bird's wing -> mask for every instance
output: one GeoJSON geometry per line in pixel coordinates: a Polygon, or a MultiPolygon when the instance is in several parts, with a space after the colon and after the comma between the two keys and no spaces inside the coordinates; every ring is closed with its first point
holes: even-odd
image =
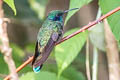
{"type": "Polygon", "coordinates": [[[58,41],[59,35],[57,32],[53,32],[48,41],[48,42],[42,51],[41,53],[38,49],[38,47],[40,47],[37,41],[36,45],[35,54],[33,60],[32,64],[33,64],[34,67],[41,66],[47,59],[50,54],[50,53],[52,50],[56,42],[58,41]],[[38,56],[39,56],[39,57],[38,58],[38,56]]]}

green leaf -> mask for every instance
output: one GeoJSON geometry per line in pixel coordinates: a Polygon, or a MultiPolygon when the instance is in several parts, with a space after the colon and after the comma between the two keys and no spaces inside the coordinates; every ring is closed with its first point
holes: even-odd
{"type": "Polygon", "coordinates": [[[13,10],[14,14],[15,16],[17,12],[16,13],[15,3],[14,5],[14,0],[4,0],[5,3],[9,5],[9,7],[13,10]]]}
{"type": "MultiPolygon", "coordinates": [[[[83,46],[86,40],[87,34],[87,32],[83,32],[77,35],[72,38],[71,38],[68,40],[60,44],[55,47],[55,54],[56,60],[58,67],[58,78],[60,76],[64,69],[66,69],[76,57],[83,46]]],[[[64,34],[66,35],[71,34],[77,30],[79,29],[73,29],[64,34]]]]}
{"type": "MultiPolygon", "coordinates": [[[[71,66],[69,67],[66,70],[64,70],[63,74],[61,76],[64,77],[70,80],[85,80],[85,75],[82,74],[82,72],[80,72],[76,69],[76,67],[74,68],[74,67],[71,67],[71,66]]],[[[50,64],[49,63],[45,63],[42,69],[43,71],[49,71],[49,72],[52,72],[57,74],[57,67],[55,63],[52,64],[50,63],[50,64]],[[48,66],[50,66],[48,67],[48,66]]],[[[80,61],[78,63],[75,63],[75,64],[79,65],[79,64],[83,64],[79,66],[83,66],[85,62],[85,61],[82,61],[82,63],[80,61]]],[[[81,59],[84,58],[84,55],[81,55],[80,53],[78,57],[79,57],[79,59],[81,59]]],[[[80,70],[80,67],[78,66],[80,70]]],[[[85,68],[85,67],[82,67],[85,68]]],[[[73,64],[74,65],[74,64],[73,64]]],[[[75,66],[76,66],[76,65],[75,66]]]]}
{"type": "MultiPolygon", "coordinates": [[[[117,12],[107,18],[108,22],[113,33],[116,39],[119,43],[120,46],[120,11],[117,12]]],[[[99,5],[101,9],[103,14],[105,14],[114,9],[120,6],[120,0],[99,0],[99,5]]]]}
{"type": "Polygon", "coordinates": [[[103,51],[105,51],[105,45],[104,32],[104,24],[102,23],[98,24],[97,24],[89,30],[89,36],[91,41],[94,46],[103,51]]]}
{"type": "MultiPolygon", "coordinates": [[[[70,4],[69,9],[76,8],[80,8],[85,5],[92,1],[93,0],[70,0],[70,4]]],[[[66,25],[68,20],[69,20],[71,16],[75,14],[79,9],[77,10],[75,10],[68,12],[67,16],[65,20],[65,25],[66,25]]]]}
{"type": "Polygon", "coordinates": [[[44,18],[45,14],[46,4],[47,6],[48,0],[29,0],[29,2],[31,6],[32,9],[37,13],[39,18],[42,19],[44,18]]]}
{"type": "MultiPolygon", "coordinates": [[[[29,72],[20,77],[20,80],[57,80],[56,74],[51,72],[43,71],[42,71],[38,73],[37,74],[33,72],[29,72]]],[[[68,79],[61,77],[60,80],[68,80],[68,79]]]]}
{"type": "Polygon", "coordinates": [[[69,67],[63,72],[62,76],[63,76],[70,80],[86,80],[85,77],[86,76],[81,73],[83,72],[79,72],[73,67],[69,67]]]}

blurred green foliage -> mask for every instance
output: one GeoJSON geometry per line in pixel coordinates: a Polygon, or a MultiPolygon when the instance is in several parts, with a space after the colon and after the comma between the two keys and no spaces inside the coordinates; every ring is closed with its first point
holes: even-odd
{"type": "Polygon", "coordinates": [[[93,45],[99,49],[99,50],[104,51],[105,51],[105,44],[104,31],[104,24],[102,23],[98,24],[96,24],[94,28],[93,26],[89,31],[89,37],[93,45]]]}
{"type": "Polygon", "coordinates": [[[69,20],[71,16],[75,14],[81,7],[91,2],[93,0],[70,0],[70,2],[69,9],[76,8],[80,8],[78,10],[74,10],[69,12],[68,13],[65,20],[65,25],[66,25],[68,20],[69,20]]]}
{"type": "Polygon", "coordinates": [[[45,16],[45,12],[46,6],[48,2],[48,0],[29,0],[29,2],[31,6],[31,7],[38,15],[39,19],[43,19],[45,16]]]}
{"type": "Polygon", "coordinates": [[[8,69],[7,65],[4,60],[3,57],[3,56],[0,52],[0,73],[3,74],[7,74],[8,73],[8,69]]]}
{"type": "Polygon", "coordinates": [[[6,16],[10,18],[14,18],[16,22],[14,23],[20,23],[20,25],[22,21],[22,25],[24,22],[24,25],[31,24],[36,24],[34,25],[38,24],[42,24],[40,23],[44,20],[40,20],[38,17],[38,15],[33,11],[35,10],[32,10],[28,1],[29,0],[15,0],[16,10],[17,10],[17,14],[15,17],[13,14],[9,6],[8,8],[8,5],[4,4],[3,3],[3,7],[5,15],[6,16]]]}
{"type": "Polygon", "coordinates": [[[7,4],[8,4],[10,8],[14,11],[14,15],[18,14],[17,13],[16,8],[14,2],[14,0],[2,0],[7,4]]]}
{"type": "Polygon", "coordinates": [[[84,75],[73,67],[69,67],[63,72],[62,76],[63,76],[70,80],[86,80],[85,75],[84,75]]]}
{"type": "Polygon", "coordinates": [[[0,80],[3,80],[3,78],[0,78],[0,80]]]}
{"type": "MultiPolygon", "coordinates": [[[[120,11],[117,12],[107,18],[109,24],[111,28],[111,30],[113,33],[116,39],[119,43],[120,46],[120,11]]],[[[120,0],[99,0],[99,5],[101,9],[103,14],[105,14],[114,9],[120,6],[120,0]]]]}
{"type": "MultiPolygon", "coordinates": [[[[10,45],[12,49],[12,56],[15,62],[16,66],[17,67],[21,65],[22,63],[22,59],[25,57],[24,52],[20,47],[15,44],[12,44],[10,45]]],[[[1,64],[0,69],[0,73],[3,74],[8,74],[9,72],[8,68],[3,58],[3,56],[1,52],[0,54],[0,66],[1,64]]],[[[25,71],[29,70],[28,71],[32,69],[29,67],[25,67],[27,70],[21,71],[23,72],[27,72],[25,71]]]]}
{"type": "MultiPolygon", "coordinates": [[[[58,78],[60,76],[64,69],[65,70],[67,68],[76,57],[83,46],[87,38],[87,32],[83,32],[66,41],[56,46],[55,50],[55,54],[56,60],[58,67],[58,78]]],[[[75,29],[71,30],[64,34],[66,35],[63,36],[69,35],[78,30],[79,29],[75,29]]]]}
{"type": "Polygon", "coordinates": [[[35,47],[35,43],[30,43],[25,46],[25,51],[28,53],[32,53],[33,55],[35,47]]]}
{"type": "MultiPolygon", "coordinates": [[[[23,53],[22,49],[20,49],[17,45],[13,44],[11,44],[12,49],[13,53],[12,52],[13,59],[14,59],[17,66],[18,66],[23,62],[21,60],[24,56],[24,51],[23,53]]],[[[6,64],[3,59],[3,55],[1,55],[0,58],[0,65],[1,63],[0,70],[1,68],[0,73],[7,74],[8,74],[8,68],[6,64]]]]}
{"type": "MultiPolygon", "coordinates": [[[[63,72],[64,73],[60,76],[66,79],[64,80],[68,79],[66,80],[74,80],[72,79],[79,80],[85,80],[85,76],[80,72],[79,72],[73,67],[69,67],[63,72]],[[70,75],[71,75],[71,76],[70,77],[70,75]]],[[[54,64],[45,63],[41,72],[43,72],[42,75],[44,72],[46,72],[50,74],[48,75],[49,74],[44,75],[46,74],[43,75],[45,76],[49,75],[47,76],[51,75],[52,74],[54,74],[55,80],[56,80],[57,76],[56,73],[57,75],[57,66],[54,64]],[[49,67],[48,68],[48,66],[49,66],[49,67]]],[[[33,72],[32,73],[33,75],[37,75],[37,76],[32,76],[32,79],[38,80],[37,79],[36,77],[38,77],[40,75],[42,74],[38,74],[40,73],[37,74],[33,72]]],[[[24,76],[21,76],[22,78],[22,80],[25,80],[25,77],[27,77],[27,75],[29,74],[29,72],[27,72],[28,74],[26,74],[24,74],[24,76]]],[[[47,80],[45,79],[49,80],[49,78],[47,77],[42,77],[41,76],[38,78],[40,79],[40,77],[41,77],[41,79],[44,79],[47,80]]],[[[30,71],[30,73],[30,75],[31,73],[30,71]]],[[[52,77],[50,77],[50,78],[51,78],[52,77]]],[[[62,80],[63,80],[63,79],[62,78],[62,80]]],[[[20,78],[20,79],[21,79],[21,78],[20,78]]]]}
{"type": "MultiPolygon", "coordinates": [[[[42,71],[39,73],[38,74],[33,72],[29,72],[20,77],[20,80],[41,80],[39,79],[46,80],[57,80],[56,74],[51,72],[46,71],[42,71]]],[[[61,76],[60,79],[61,80],[69,80],[61,76]]]]}

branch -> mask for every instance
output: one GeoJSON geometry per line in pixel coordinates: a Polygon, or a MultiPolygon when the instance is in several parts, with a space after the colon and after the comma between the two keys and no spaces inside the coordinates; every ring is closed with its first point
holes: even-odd
{"type": "MultiPolygon", "coordinates": [[[[57,43],[55,44],[57,45],[67,40],[80,33],[81,32],[85,31],[86,30],[99,22],[100,22],[104,19],[111,15],[120,10],[120,7],[117,8],[111,11],[99,18],[99,19],[92,22],[87,25],[82,27],[81,29],[77,31],[72,34],[65,37],[60,41],[57,43]]],[[[18,72],[22,69],[28,64],[32,62],[33,58],[33,56],[31,57],[25,62],[20,66],[17,68],[16,72],[18,72]],[[21,66],[22,66],[22,67],[21,68],[21,66]]],[[[9,74],[4,80],[8,80],[10,76],[9,74]]]]}
{"type": "Polygon", "coordinates": [[[12,50],[9,45],[9,41],[7,33],[7,25],[4,19],[4,12],[2,8],[2,6],[3,0],[0,0],[0,42],[1,42],[0,46],[0,50],[4,56],[4,59],[5,61],[8,65],[8,67],[10,71],[11,77],[10,76],[11,80],[18,80],[18,76],[15,70],[16,70],[16,68],[14,62],[12,58],[12,50]]]}
{"type": "MultiPolygon", "coordinates": [[[[18,72],[22,69],[28,64],[31,63],[32,59],[33,61],[33,55],[32,57],[28,57],[30,58],[26,61],[20,66],[16,69],[16,72],[18,72]]],[[[9,80],[10,76],[9,74],[4,80],[9,80]]]]}
{"type": "Polygon", "coordinates": [[[114,35],[112,33],[112,31],[111,31],[106,19],[104,21],[105,38],[106,44],[106,52],[108,63],[109,76],[109,80],[120,80],[120,74],[119,59],[119,52],[117,42],[115,39],[114,35]]]}

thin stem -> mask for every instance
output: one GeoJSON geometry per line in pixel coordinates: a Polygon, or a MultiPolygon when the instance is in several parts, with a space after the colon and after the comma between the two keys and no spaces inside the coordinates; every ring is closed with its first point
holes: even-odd
{"type": "Polygon", "coordinates": [[[92,71],[93,69],[92,76],[92,80],[97,80],[97,76],[98,68],[98,51],[96,47],[94,47],[93,56],[93,64],[92,71]]]}
{"type": "Polygon", "coordinates": [[[96,19],[99,19],[101,16],[101,9],[99,7],[97,14],[96,19]]]}
{"type": "Polygon", "coordinates": [[[86,49],[86,69],[87,79],[90,80],[91,80],[90,70],[89,57],[89,39],[87,37],[86,49]]]}
{"type": "MultiPolygon", "coordinates": [[[[98,67],[98,58],[99,54],[98,56],[98,50],[96,46],[94,46],[93,51],[93,61],[92,74],[92,80],[97,80],[98,67]]],[[[97,19],[99,19],[101,16],[101,11],[99,7],[98,12],[96,18],[97,19]]]]}
{"type": "MultiPolygon", "coordinates": [[[[120,10],[120,7],[117,7],[117,8],[111,11],[99,18],[98,20],[96,20],[88,24],[88,25],[84,26],[81,29],[73,33],[74,33],[63,38],[60,42],[56,43],[57,46],[59,44],[67,40],[80,33],[80,32],[82,32],[93,26],[93,25],[97,24],[98,22],[101,22],[104,19],[107,18],[109,16],[120,10]]],[[[33,59],[33,57],[30,57],[31,59],[29,59],[21,65],[25,64],[25,66],[21,68],[21,66],[19,66],[16,71],[17,72],[20,71],[21,69],[24,68],[26,65],[29,64],[30,62],[32,62],[33,59]],[[26,62],[29,61],[27,64],[26,62]],[[30,61],[29,60],[30,60],[30,61]]],[[[8,77],[8,76],[4,80],[8,80],[10,76],[8,77]]]]}

